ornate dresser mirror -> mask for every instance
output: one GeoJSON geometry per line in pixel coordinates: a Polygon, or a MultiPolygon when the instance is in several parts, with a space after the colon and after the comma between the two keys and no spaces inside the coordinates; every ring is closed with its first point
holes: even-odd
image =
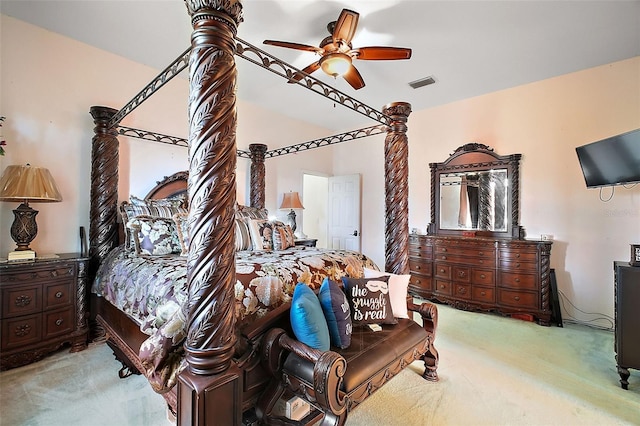
{"type": "Polygon", "coordinates": [[[431,173],[431,222],[428,229],[429,234],[442,235],[469,235],[496,238],[509,238],[520,239],[524,238],[524,231],[519,224],[519,170],[520,154],[501,156],[497,154],[488,146],[476,143],[469,143],[460,147],[443,163],[430,163],[431,173]]]}

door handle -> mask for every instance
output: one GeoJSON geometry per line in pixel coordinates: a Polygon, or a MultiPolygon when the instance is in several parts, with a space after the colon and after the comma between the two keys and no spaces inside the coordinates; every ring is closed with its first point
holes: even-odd
{"type": "Polygon", "coordinates": [[[352,235],[354,236],[358,236],[359,234],[357,230],[354,230],[352,235]]]}

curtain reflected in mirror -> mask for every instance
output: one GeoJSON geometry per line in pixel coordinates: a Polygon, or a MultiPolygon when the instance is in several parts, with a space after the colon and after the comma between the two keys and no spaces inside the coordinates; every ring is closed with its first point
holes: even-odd
{"type": "Polygon", "coordinates": [[[440,175],[440,228],[452,230],[483,230],[501,232],[507,231],[507,213],[508,181],[506,169],[492,169],[494,170],[451,173],[440,175]]]}

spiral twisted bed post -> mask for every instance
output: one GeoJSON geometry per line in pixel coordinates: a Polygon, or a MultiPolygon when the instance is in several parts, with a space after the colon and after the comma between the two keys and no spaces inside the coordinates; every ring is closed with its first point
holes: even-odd
{"type": "Polygon", "coordinates": [[[267,145],[255,143],[257,144],[250,144],[249,147],[251,159],[250,178],[250,206],[261,209],[265,208],[265,154],[267,150],[267,145]]]}
{"type": "Polygon", "coordinates": [[[242,7],[240,1],[185,0],[193,27],[189,69],[190,79],[189,112],[190,133],[189,138],[189,170],[188,191],[190,199],[189,225],[191,238],[187,263],[188,302],[185,306],[188,330],[184,346],[187,368],[180,374],[178,392],[178,424],[240,424],[242,415],[241,401],[242,379],[232,359],[236,338],[235,334],[234,295],[235,272],[234,215],[236,200],[236,93],[235,36],[241,17],[242,7]]]}
{"type": "Polygon", "coordinates": [[[408,222],[408,142],[406,122],[411,111],[411,104],[403,102],[396,102],[383,107],[383,113],[391,117],[385,141],[385,215],[386,219],[385,230],[385,271],[397,274],[405,274],[409,273],[408,256],[408,239],[409,235],[408,222]]]}
{"type": "Polygon", "coordinates": [[[89,238],[90,243],[89,252],[90,257],[89,282],[94,278],[97,269],[112,248],[117,247],[118,241],[117,212],[118,194],[118,179],[119,145],[116,129],[108,126],[109,121],[119,110],[102,106],[94,106],[90,108],[90,113],[95,123],[91,157],[92,164],[91,169],[90,221],[89,238]]]}

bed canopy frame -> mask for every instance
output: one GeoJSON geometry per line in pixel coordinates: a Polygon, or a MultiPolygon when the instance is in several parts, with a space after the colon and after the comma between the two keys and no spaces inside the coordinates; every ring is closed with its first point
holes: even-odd
{"type": "Polygon", "coordinates": [[[189,147],[188,195],[190,208],[189,217],[191,242],[187,259],[188,303],[188,332],[184,345],[187,367],[180,373],[177,392],[178,424],[240,424],[242,419],[241,376],[239,368],[232,360],[235,342],[234,292],[235,276],[234,213],[236,202],[236,165],[238,156],[251,159],[250,182],[250,204],[255,207],[264,207],[265,159],[386,132],[384,148],[385,196],[385,270],[398,274],[408,274],[408,143],[406,122],[411,111],[410,104],[402,102],[388,104],[380,112],[306,74],[298,84],[378,122],[375,126],[269,151],[264,144],[252,144],[247,151],[238,151],[236,143],[236,55],[288,80],[299,70],[236,37],[237,27],[243,20],[240,0],[184,0],[192,23],[191,47],[186,51],[120,110],[102,106],[91,107],[90,111],[95,123],[92,151],[90,226],[91,276],[111,249],[118,245],[117,207],[118,199],[118,134],[189,147]],[[189,140],[120,126],[122,119],[188,65],[189,71],[189,140]]]}

